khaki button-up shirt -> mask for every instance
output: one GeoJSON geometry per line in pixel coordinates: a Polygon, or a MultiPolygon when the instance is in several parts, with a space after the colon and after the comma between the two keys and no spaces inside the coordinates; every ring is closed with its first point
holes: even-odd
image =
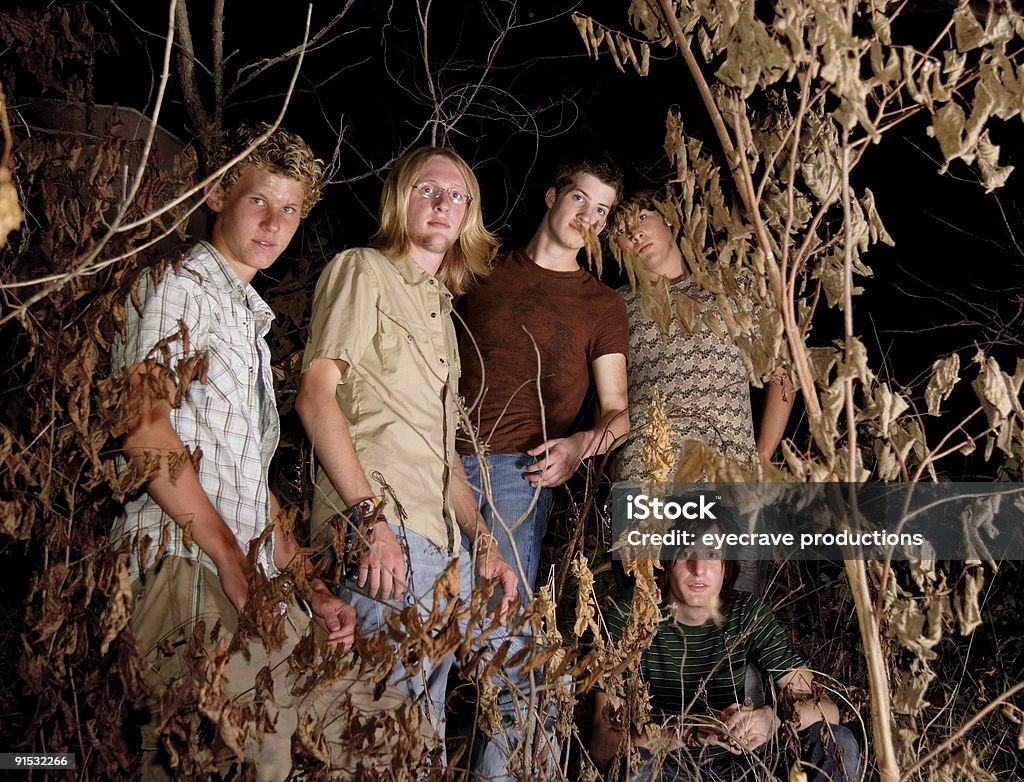
{"type": "MultiPolygon", "coordinates": [[[[360,248],[339,253],[326,267],[316,286],[309,338],[303,358],[303,372],[318,357],[344,360],[348,367],[337,388],[336,400],[347,422],[358,460],[377,494],[390,500],[386,512],[391,523],[399,523],[404,512],[405,526],[455,554],[455,517],[450,501],[451,467],[455,454],[459,361],[452,317],[452,295],[443,284],[407,257],[392,261],[374,249],[360,248]]],[[[323,469],[317,469],[311,526],[316,534],[330,517],[345,510],[345,504],[323,469]]]]}

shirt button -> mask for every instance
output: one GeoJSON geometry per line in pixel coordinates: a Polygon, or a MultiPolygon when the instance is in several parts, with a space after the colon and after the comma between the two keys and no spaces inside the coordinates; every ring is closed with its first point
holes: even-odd
{"type": "Polygon", "coordinates": [[[430,279],[429,282],[429,284],[434,285],[436,285],[436,280],[434,279],[430,279]]]}
{"type": "Polygon", "coordinates": [[[407,336],[407,340],[411,342],[415,340],[414,339],[413,335],[409,334],[407,336]]]}
{"type": "Polygon", "coordinates": [[[446,363],[446,359],[444,358],[439,358],[439,360],[441,364],[445,364],[446,363]]]}
{"type": "Polygon", "coordinates": [[[437,313],[435,312],[431,312],[430,315],[431,318],[435,318],[437,317],[437,313]]]}

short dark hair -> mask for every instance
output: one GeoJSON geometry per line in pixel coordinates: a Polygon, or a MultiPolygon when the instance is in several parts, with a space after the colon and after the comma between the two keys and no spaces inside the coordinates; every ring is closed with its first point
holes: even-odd
{"type": "MultiPolygon", "coordinates": [[[[737,530],[733,514],[729,509],[719,504],[715,508],[716,518],[699,518],[691,520],[681,520],[672,526],[672,531],[687,532],[698,538],[713,528],[717,528],[725,535],[737,530]]],[[[669,574],[674,561],[682,558],[688,547],[680,545],[672,545],[663,548],[659,557],[664,567],[656,574],[656,582],[661,591],[662,605],[667,604],[670,595],[669,574]]],[[[734,582],[739,573],[740,562],[732,556],[731,547],[724,545],[721,551],[724,565],[723,582],[719,597],[722,605],[727,606],[732,598],[734,582]]],[[[693,498],[693,495],[666,498],[666,502],[671,501],[682,503],[693,498]]]]}
{"type": "Polygon", "coordinates": [[[591,155],[563,160],[555,169],[552,185],[557,193],[561,193],[564,189],[573,185],[578,174],[589,174],[600,180],[615,190],[615,203],[622,197],[624,176],[622,170],[608,153],[601,152],[591,155]]]}

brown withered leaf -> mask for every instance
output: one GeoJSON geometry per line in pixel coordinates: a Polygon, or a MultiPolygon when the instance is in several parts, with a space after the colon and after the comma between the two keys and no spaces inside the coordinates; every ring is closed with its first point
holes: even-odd
{"type": "Polygon", "coordinates": [[[953,388],[959,380],[960,360],[958,354],[954,353],[943,359],[938,359],[933,363],[932,374],[925,392],[925,398],[927,405],[928,413],[934,417],[940,414],[939,406],[949,396],[953,388]]]}

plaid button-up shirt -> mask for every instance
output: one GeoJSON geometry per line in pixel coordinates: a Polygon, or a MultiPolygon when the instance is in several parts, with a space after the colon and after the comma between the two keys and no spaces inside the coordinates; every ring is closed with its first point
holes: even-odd
{"type": "MultiPolygon", "coordinates": [[[[129,302],[125,338],[116,340],[112,350],[112,367],[115,373],[151,358],[174,372],[178,361],[205,352],[208,357],[207,383],[192,381],[180,406],[171,410],[171,423],[182,441],[192,450],[201,449],[197,476],[212,503],[244,549],[265,530],[270,520],[268,469],[279,440],[280,430],[272,379],[269,347],[264,339],[275,315],[251,286],[242,283],[223,256],[206,242],[195,245],[177,270],[168,269],[157,283],[149,273],[143,275],[138,292],[141,311],[129,302]]],[[[129,567],[132,578],[137,577],[144,537],[150,537],[147,563],[151,563],[166,526],[170,533],[165,553],[202,561],[215,570],[214,563],[193,543],[190,552],[184,545],[182,528],[144,491],[126,501],[124,515],[114,523],[111,539],[133,536],[135,541],[129,567]]],[[[274,574],[272,535],[260,553],[260,561],[269,573],[274,574]]]]}

